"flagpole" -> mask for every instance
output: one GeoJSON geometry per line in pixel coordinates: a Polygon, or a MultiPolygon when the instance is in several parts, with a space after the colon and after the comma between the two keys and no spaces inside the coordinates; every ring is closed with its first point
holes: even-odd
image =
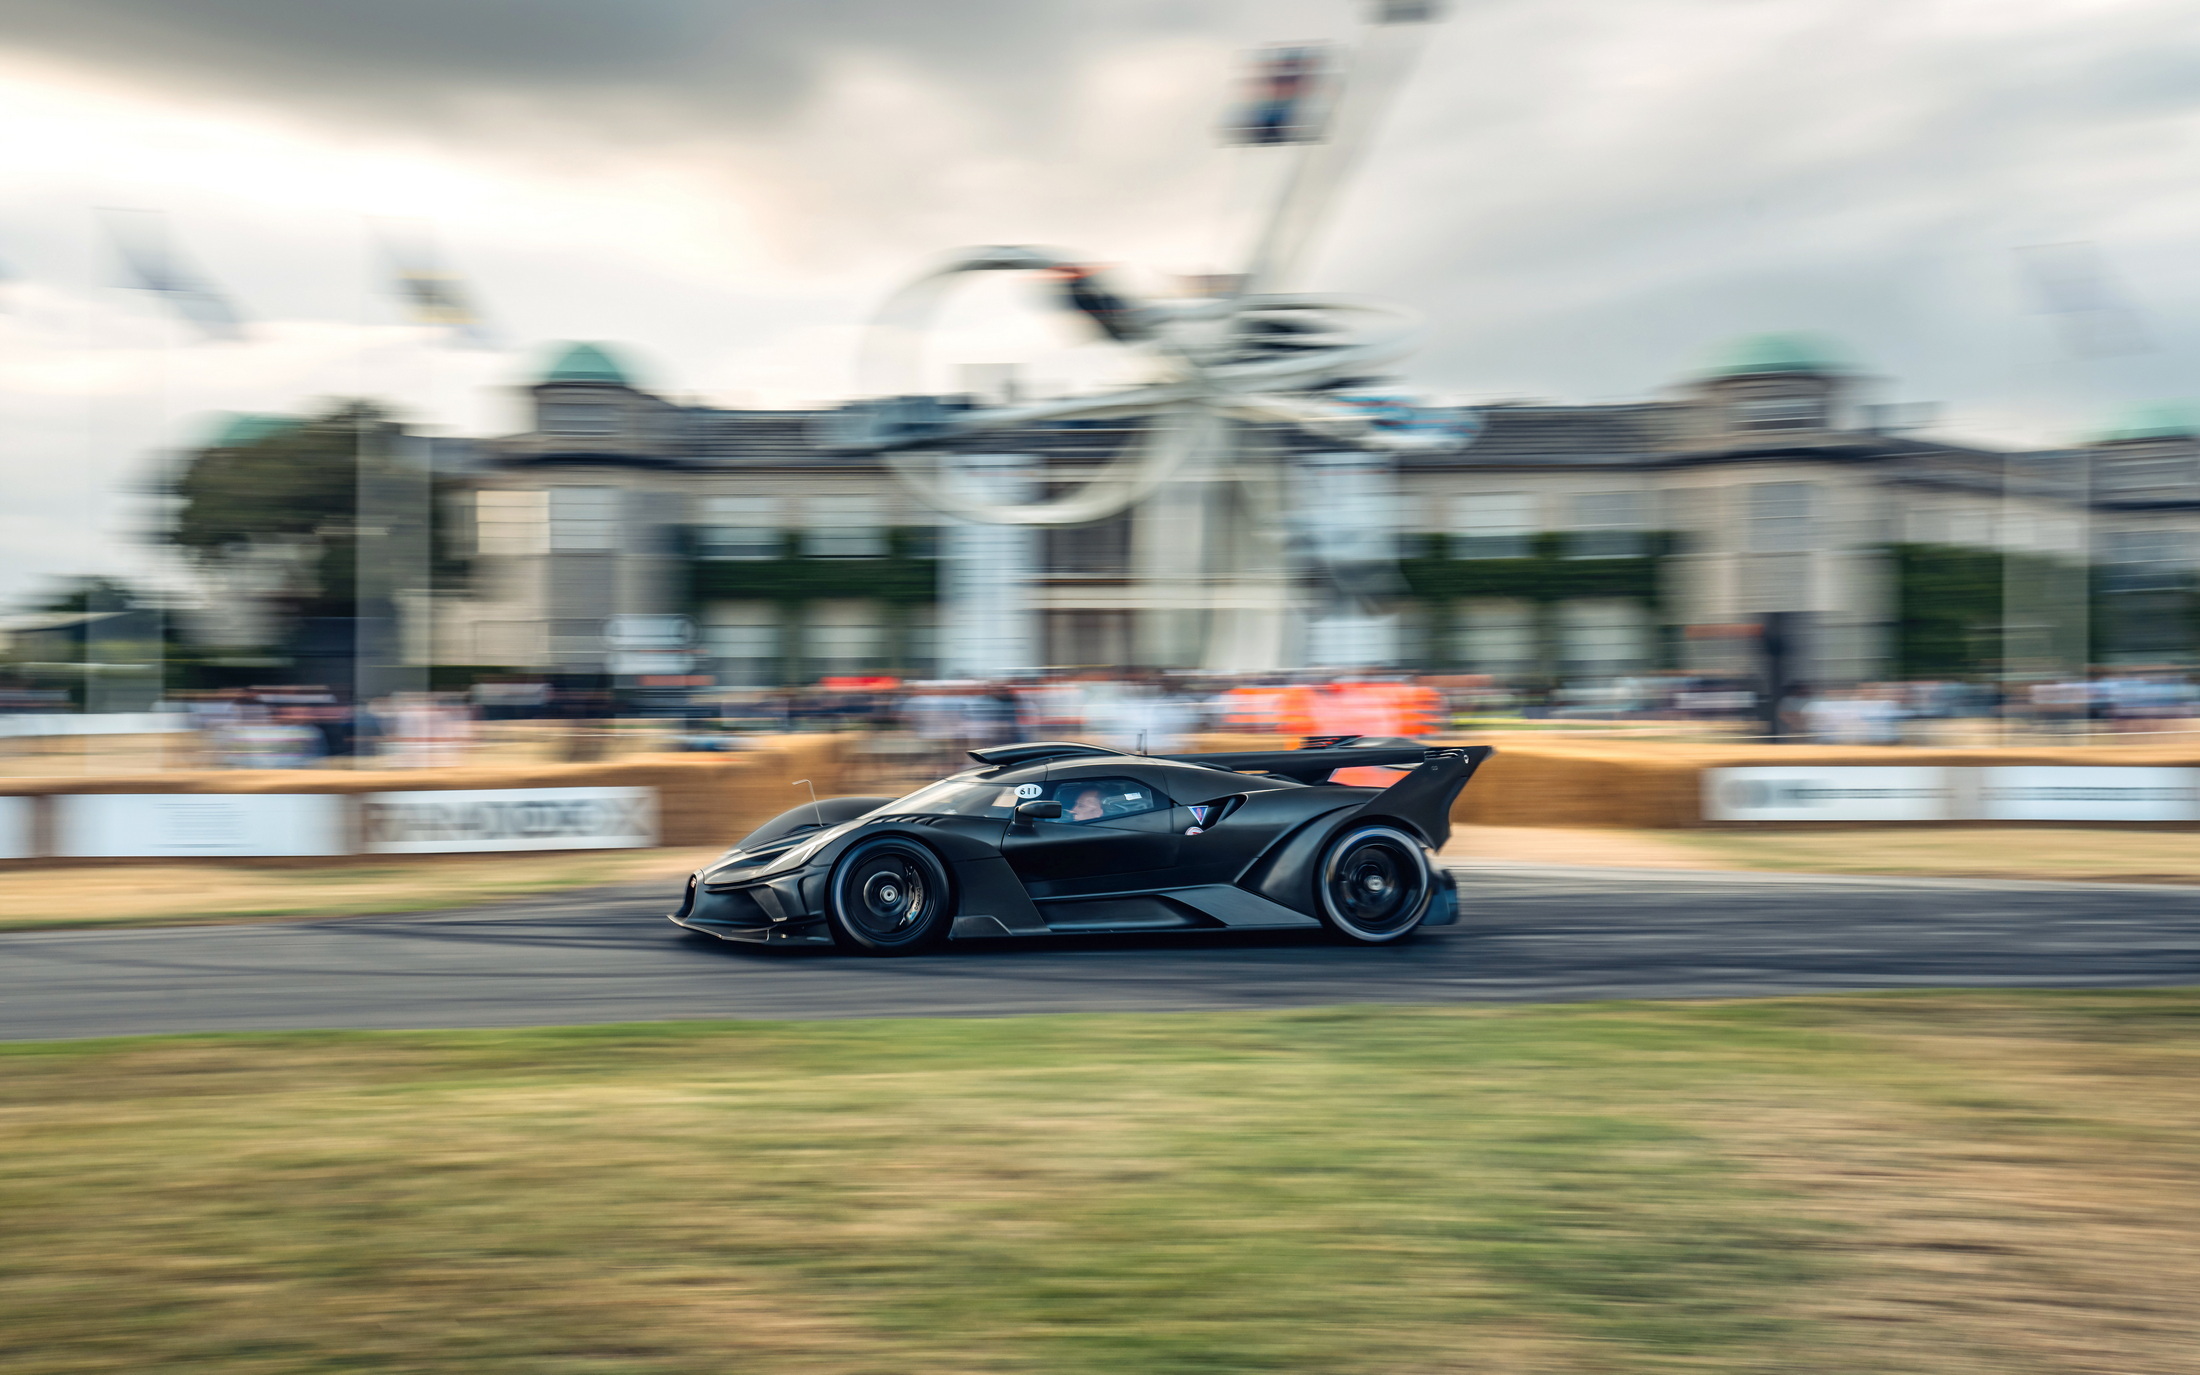
{"type": "Polygon", "coordinates": [[[373,279],[371,264],[360,280],[362,294],[359,309],[359,349],[353,420],[354,504],[353,520],[354,566],[352,624],[352,762],[354,769],[378,765],[380,755],[362,755],[359,743],[360,725],[369,718],[372,688],[371,648],[366,611],[370,562],[367,550],[368,491],[365,398],[371,387],[373,279]]]}
{"type": "MultiPolygon", "coordinates": [[[[175,363],[174,315],[197,328],[204,339],[245,340],[244,319],[237,307],[206,277],[194,269],[177,249],[162,212],[99,207],[94,212],[130,280],[129,285],[152,295],[169,308],[159,313],[162,331],[154,405],[153,446],[156,458],[166,456],[162,446],[173,401],[171,393],[175,363]]],[[[156,626],[150,668],[154,676],[155,704],[165,699],[165,607],[148,607],[156,626]]],[[[88,667],[93,624],[86,621],[86,707],[92,706],[96,674],[88,667]]],[[[156,743],[158,763],[165,769],[167,756],[164,739],[156,743]]],[[[89,445],[96,455],[96,435],[88,424],[89,445]]]]}

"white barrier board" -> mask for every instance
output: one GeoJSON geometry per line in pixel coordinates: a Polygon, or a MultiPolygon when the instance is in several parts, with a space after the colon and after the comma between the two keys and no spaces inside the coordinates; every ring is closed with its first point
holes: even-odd
{"type": "Polygon", "coordinates": [[[55,797],[55,853],[70,857],[297,856],[346,854],[343,797],[317,794],[82,794],[55,797]]]}
{"type": "Polygon", "coordinates": [[[33,799],[26,797],[0,797],[0,859],[18,859],[32,857],[33,799]]]}
{"type": "Polygon", "coordinates": [[[1708,769],[1703,772],[1703,812],[1706,820],[1786,822],[1858,821],[1897,822],[1950,820],[1954,809],[1952,770],[1933,767],[1774,766],[1708,769]]]}
{"type": "Polygon", "coordinates": [[[13,738],[154,734],[188,732],[194,728],[191,719],[181,712],[148,712],[144,713],[28,713],[0,715],[0,737],[13,738]]]}
{"type": "Polygon", "coordinates": [[[656,790],[643,786],[393,792],[363,797],[364,849],[376,853],[436,853],[649,847],[656,843],[656,790]]]}
{"type": "Polygon", "coordinates": [[[1980,769],[1979,817],[1988,820],[2157,822],[2200,822],[2200,769],[2164,767],[2052,766],[2006,766],[1980,769]]]}

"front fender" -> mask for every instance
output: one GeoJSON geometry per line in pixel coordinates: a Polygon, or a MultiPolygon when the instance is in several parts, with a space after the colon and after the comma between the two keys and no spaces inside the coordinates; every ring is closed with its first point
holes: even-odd
{"type": "Polygon", "coordinates": [[[990,909],[1006,907],[1009,915],[1023,915],[1015,909],[1018,899],[1026,910],[1030,902],[1001,858],[1000,847],[1007,822],[985,818],[933,815],[911,816],[889,815],[872,820],[832,839],[807,861],[799,873],[800,900],[807,916],[823,917],[831,873],[842,857],[854,846],[882,836],[898,836],[926,846],[941,858],[954,880],[955,900],[959,904],[976,889],[982,889],[988,902],[988,915],[1004,915],[990,909]]]}

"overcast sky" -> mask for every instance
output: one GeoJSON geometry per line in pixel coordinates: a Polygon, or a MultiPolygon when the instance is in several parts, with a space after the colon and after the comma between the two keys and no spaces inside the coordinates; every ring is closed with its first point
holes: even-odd
{"type": "MultiPolygon", "coordinates": [[[[326,394],[373,392],[454,430],[496,433],[517,423],[509,392],[551,339],[622,340],[657,387],[733,404],[799,404],[849,393],[856,333],[877,300],[937,253],[962,244],[1038,241],[1164,272],[1223,268],[1259,176],[1213,139],[1242,50],[1261,42],[1350,37],[1348,0],[803,0],[4,0],[0,34],[0,262],[12,275],[0,324],[0,604],[49,575],[144,568],[128,541],[142,510],[126,493],[210,410],[300,410],[326,394]],[[424,218],[487,307],[505,350],[451,351],[404,324],[372,283],[369,216],[424,218]],[[255,322],[248,342],[202,345],[120,281],[96,207],[160,208],[192,260],[236,297],[255,322]]],[[[2012,443],[2059,443],[2129,403],[2192,395],[2200,305],[2200,7],[2183,0],[1456,0],[1351,189],[1310,284],[1403,299],[1430,317],[1410,381],[1442,398],[1635,399],[1670,385],[1720,342],[1761,330],[1804,330],[1837,339],[1885,401],[1937,401],[1949,436],[2012,443]],[[2024,288],[2016,250],[2066,241],[2096,244],[2147,351],[2072,362],[2024,288]]]]}

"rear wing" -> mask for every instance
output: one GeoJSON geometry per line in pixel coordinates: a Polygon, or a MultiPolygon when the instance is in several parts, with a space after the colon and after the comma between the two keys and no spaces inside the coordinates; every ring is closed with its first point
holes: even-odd
{"type": "Polygon", "coordinates": [[[1336,769],[1373,765],[1419,765],[1433,752],[1419,745],[1344,748],[1309,748],[1258,752],[1160,755],[1154,757],[1232,771],[1266,773],[1309,784],[1324,783],[1336,769]]]}
{"type": "MultiPolygon", "coordinates": [[[[1425,834],[1439,850],[1448,841],[1451,831],[1450,812],[1458,796],[1482,764],[1497,752],[1494,747],[1483,745],[1429,747],[1422,762],[1409,773],[1360,807],[1354,817],[1392,817],[1410,824],[1425,834]]],[[[1371,753],[1375,751],[1336,751],[1340,753],[1371,753]]]]}
{"type": "MultiPolygon", "coordinates": [[[[1459,746],[1428,746],[1409,744],[1335,747],[1318,738],[1313,747],[1281,751],[1160,755],[1154,757],[1232,771],[1270,774],[1310,785],[1326,782],[1335,770],[1369,766],[1408,767],[1419,773],[1421,766],[1452,758],[1467,761],[1460,788],[1484,759],[1495,753],[1494,747],[1481,745],[1459,746]]],[[[1392,794],[1414,776],[1409,774],[1385,791],[1392,794]]],[[[1348,740],[1359,737],[1331,737],[1348,740]]]]}

